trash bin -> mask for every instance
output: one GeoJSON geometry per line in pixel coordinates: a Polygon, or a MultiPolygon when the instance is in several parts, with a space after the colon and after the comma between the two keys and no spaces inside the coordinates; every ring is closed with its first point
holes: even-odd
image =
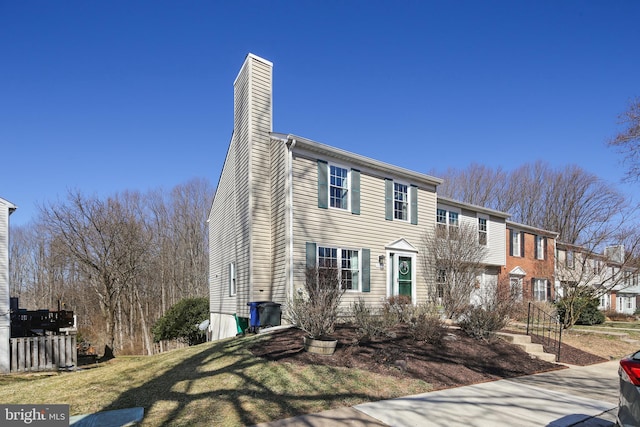
{"type": "Polygon", "coordinates": [[[261,327],[268,326],[277,326],[281,325],[281,304],[272,302],[266,302],[258,305],[259,317],[259,322],[261,327]]]}
{"type": "Polygon", "coordinates": [[[260,325],[260,319],[259,306],[267,301],[258,301],[256,302],[248,302],[247,304],[250,308],[249,327],[250,332],[256,332],[260,325]]]}

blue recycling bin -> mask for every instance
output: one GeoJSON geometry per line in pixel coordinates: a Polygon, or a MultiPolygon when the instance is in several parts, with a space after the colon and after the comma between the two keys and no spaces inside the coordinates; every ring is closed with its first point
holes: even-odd
{"type": "Polygon", "coordinates": [[[259,306],[266,301],[258,301],[256,302],[249,302],[246,304],[250,307],[249,330],[255,332],[260,326],[260,319],[259,306]]]}

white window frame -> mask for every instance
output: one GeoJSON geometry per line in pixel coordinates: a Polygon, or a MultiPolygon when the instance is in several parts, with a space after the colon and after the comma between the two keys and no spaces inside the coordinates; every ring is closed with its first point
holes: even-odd
{"type": "MultiPolygon", "coordinates": [[[[344,247],[340,247],[332,245],[326,245],[318,244],[316,252],[316,264],[319,269],[324,267],[320,267],[320,253],[322,249],[336,250],[336,267],[338,270],[339,278],[342,285],[342,278],[343,270],[348,270],[343,267],[343,251],[350,251],[357,254],[357,262],[358,264],[356,269],[350,268],[349,270],[357,272],[357,280],[353,289],[346,289],[346,292],[361,292],[362,286],[362,253],[360,249],[344,247]]],[[[353,281],[351,286],[354,286],[353,281]]]]}
{"type": "Polygon", "coordinates": [[[534,278],[533,297],[534,301],[547,301],[548,296],[547,293],[547,280],[545,279],[534,278]],[[544,297],[541,299],[538,297],[540,296],[544,297]]]}
{"type": "Polygon", "coordinates": [[[510,241],[512,256],[517,257],[522,257],[521,252],[521,244],[522,233],[519,231],[514,229],[510,229],[510,241]]]}
{"type": "Polygon", "coordinates": [[[461,223],[461,209],[452,208],[445,206],[438,206],[436,210],[436,226],[441,234],[438,235],[442,237],[452,236],[452,231],[454,233],[458,231],[461,223]],[[445,222],[440,221],[441,217],[440,213],[444,213],[445,222]],[[452,216],[455,216],[456,220],[456,224],[452,226],[452,216]]]}
{"type": "Polygon", "coordinates": [[[544,236],[536,235],[535,238],[536,251],[537,255],[536,259],[541,260],[545,260],[545,255],[546,249],[545,240],[544,236]]]}
{"type": "Polygon", "coordinates": [[[236,275],[237,275],[235,263],[230,261],[229,266],[229,295],[234,297],[237,293],[237,284],[236,275]]]}
{"type": "Polygon", "coordinates": [[[351,210],[351,169],[343,165],[336,163],[327,163],[328,172],[327,170],[328,176],[327,190],[328,192],[328,204],[329,208],[334,209],[349,211],[351,210]],[[332,167],[340,169],[346,171],[346,186],[338,186],[333,184],[333,180],[332,167]],[[347,192],[344,197],[346,205],[345,207],[338,206],[334,206],[333,203],[336,198],[332,197],[332,188],[341,189],[347,192]]]}
{"type": "Polygon", "coordinates": [[[407,183],[393,180],[393,220],[396,221],[410,222],[411,214],[410,210],[411,208],[410,191],[410,185],[407,183]],[[396,199],[397,190],[397,186],[403,186],[405,190],[406,200],[400,201],[396,199]],[[404,218],[398,218],[397,213],[402,211],[396,209],[397,203],[402,203],[405,209],[404,210],[406,217],[404,218]]]}
{"type": "Polygon", "coordinates": [[[488,239],[489,217],[485,215],[477,214],[478,236],[478,243],[484,246],[488,246],[488,239]],[[484,230],[481,229],[481,221],[484,221],[484,230]],[[484,234],[484,243],[482,238],[484,234]]]}

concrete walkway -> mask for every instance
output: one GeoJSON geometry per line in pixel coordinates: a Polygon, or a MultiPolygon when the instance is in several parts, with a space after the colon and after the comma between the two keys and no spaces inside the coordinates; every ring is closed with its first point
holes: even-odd
{"type": "Polygon", "coordinates": [[[366,403],[349,408],[344,408],[261,424],[258,427],[289,427],[293,426],[316,427],[343,426],[460,426],[497,427],[501,426],[608,427],[615,425],[618,396],[618,360],[584,367],[572,367],[567,369],[511,379],[478,384],[383,401],[366,403]]]}

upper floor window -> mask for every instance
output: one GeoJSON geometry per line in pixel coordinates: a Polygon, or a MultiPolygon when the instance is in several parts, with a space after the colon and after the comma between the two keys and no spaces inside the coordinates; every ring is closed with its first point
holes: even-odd
{"type": "Polygon", "coordinates": [[[487,219],[479,216],[478,221],[478,243],[481,245],[487,245],[487,232],[488,231],[487,224],[487,219]]]}
{"type": "Polygon", "coordinates": [[[536,259],[540,260],[544,260],[545,258],[545,249],[546,249],[545,245],[546,239],[542,236],[535,235],[535,255],[536,259]]]}
{"type": "Polygon", "coordinates": [[[330,164],[322,160],[317,160],[318,174],[318,207],[326,209],[330,207],[349,211],[353,214],[360,214],[360,171],[356,169],[350,169],[334,164],[330,164]]]}
{"type": "Polygon", "coordinates": [[[442,208],[437,208],[436,215],[436,230],[438,237],[456,237],[459,229],[459,213],[455,211],[449,210],[442,208]]]}
{"type": "Polygon", "coordinates": [[[408,186],[404,184],[394,183],[394,219],[402,220],[404,221],[408,220],[408,186]]]}
{"type": "Polygon", "coordinates": [[[335,208],[344,209],[349,209],[349,203],[348,194],[349,190],[348,169],[334,165],[330,165],[330,181],[329,192],[330,206],[335,208]]]}
{"type": "Polygon", "coordinates": [[[569,268],[573,269],[575,264],[574,256],[574,252],[572,251],[566,251],[566,260],[565,258],[566,266],[569,268]]]}
{"type": "Polygon", "coordinates": [[[512,229],[509,229],[510,243],[510,255],[517,257],[524,257],[523,237],[522,233],[512,229]]]}
{"type": "Polygon", "coordinates": [[[413,225],[418,225],[418,186],[397,182],[389,178],[385,178],[385,204],[384,206],[385,220],[392,221],[396,220],[408,222],[413,225]]]}

